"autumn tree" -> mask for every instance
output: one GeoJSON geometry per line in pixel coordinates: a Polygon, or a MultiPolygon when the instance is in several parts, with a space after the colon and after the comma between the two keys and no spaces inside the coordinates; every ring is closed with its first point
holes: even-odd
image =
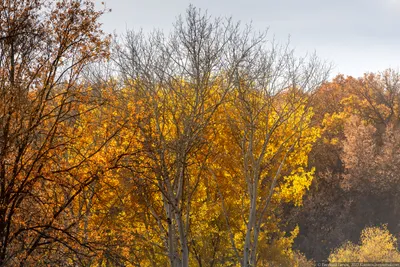
{"type": "Polygon", "coordinates": [[[328,256],[329,250],[338,246],[346,240],[356,241],[360,232],[365,226],[383,223],[387,223],[390,230],[394,232],[398,231],[397,215],[399,211],[397,205],[398,177],[397,172],[398,126],[398,73],[393,70],[388,70],[378,73],[368,73],[359,78],[338,76],[318,89],[313,106],[317,114],[313,123],[322,125],[322,136],[317,142],[310,154],[311,164],[316,167],[316,177],[310,191],[306,198],[304,207],[297,210],[297,216],[300,223],[300,234],[294,246],[305,252],[308,257],[312,257],[317,260],[323,260],[328,256]]]}
{"type": "MultiPolygon", "coordinates": [[[[268,241],[268,235],[271,231],[271,220],[279,209],[279,203],[291,202],[297,205],[301,204],[303,195],[310,185],[314,171],[308,167],[308,155],[313,144],[319,135],[319,129],[310,125],[312,114],[308,100],[312,93],[326,78],[326,67],[314,57],[310,58],[308,63],[303,59],[296,59],[290,49],[286,46],[278,46],[272,42],[271,47],[264,46],[252,53],[250,59],[237,70],[235,84],[230,102],[225,105],[226,123],[226,128],[220,132],[221,136],[230,146],[221,152],[220,157],[227,157],[222,163],[220,175],[227,175],[238,186],[236,196],[237,204],[241,203],[242,208],[237,212],[246,216],[241,216],[240,229],[245,234],[240,238],[232,238],[231,242],[237,257],[242,266],[255,266],[259,263],[266,264],[273,259],[264,258],[268,250],[262,250],[268,241]]],[[[238,232],[235,236],[241,236],[238,232]]]]}
{"type": "Polygon", "coordinates": [[[153,200],[149,200],[148,207],[159,227],[171,266],[188,266],[191,238],[193,199],[201,181],[205,175],[209,176],[207,169],[212,134],[210,133],[214,114],[233,86],[234,75],[238,65],[247,60],[251,50],[265,37],[253,36],[250,28],[242,28],[230,19],[217,18],[213,20],[206,14],[193,7],[189,7],[185,18],[179,18],[175,24],[173,33],[167,37],[158,31],[147,38],[140,33],[129,32],[125,44],[116,55],[121,72],[132,93],[142,104],[147,117],[141,127],[143,138],[143,161],[146,167],[142,175],[152,189],[153,200]]]}
{"type": "Polygon", "coordinates": [[[104,12],[95,10],[92,1],[68,0],[54,1],[30,0],[24,1],[6,0],[0,2],[0,145],[0,266],[41,264],[55,264],[61,260],[71,263],[82,255],[80,249],[89,247],[79,236],[74,235],[74,228],[80,217],[69,220],[67,214],[71,205],[91,183],[97,179],[101,170],[88,170],[81,167],[87,164],[103,145],[98,145],[93,151],[76,147],[79,137],[75,130],[67,130],[75,126],[81,114],[96,108],[100,104],[79,83],[81,70],[87,64],[106,55],[108,42],[100,29],[99,18],[104,12]]]}
{"type": "Polygon", "coordinates": [[[397,248],[397,238],[391,234],[385,225],[380,227],[367,227],[362,231],[359,244],[348,242],[332,251],[328,258],[331,263],[342,262],[398,262],[400,259],[400,254],[397,248]]]}
{"type": "Polygon", "coordinates": [[[374,125],[378,130],[377,134],[382,134],[387,126],[391,124],[397,126],[400,119],[399,110],[400,80],[400,76],[399,72],[392,69],[387,70],[379,73],[367,73],[362,77],[352,82],[349,88],[354,96],[349,102],[349,104],[358,115],[364,120],[374,125]]]}

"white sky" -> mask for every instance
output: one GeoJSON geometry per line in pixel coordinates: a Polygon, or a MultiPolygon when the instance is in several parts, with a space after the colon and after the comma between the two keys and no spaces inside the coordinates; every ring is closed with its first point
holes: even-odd
{"type": "Polygon", "coordinates": [[[244,1],[234,0],[140,0],[94,0],[99,4],[104,1],[107,7],[112,9],[111,13],[105,14],[102,19],[103,29],[109,33],[115,32],[119,35],[125,33],[127,29],[150,31],[155,28],[169,31],[177,16],[184,13],[189,4],[207,11],[212,16],[230,17],[245,24],[252,22],[255,30],[264,30],[268,27],[271,39],[275,35],[276,39],[285,43],[290,35],[291,44],[300,56],[308,52],[316,52],[321,59],[333,62],[335,67],[331,75],[341,73],[346,75],[359,76],[366,72],[375,72],[390,68],[398,69],[400,65],[400,0],[248,0],[244,1]]]}

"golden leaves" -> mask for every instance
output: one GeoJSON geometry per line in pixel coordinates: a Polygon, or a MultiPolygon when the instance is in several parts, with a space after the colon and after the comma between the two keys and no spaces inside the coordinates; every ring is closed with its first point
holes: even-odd
{"type": "Polygon", "coordinates": [[[397,240],[389,231],[386,225],[379,227],[367,227],[362,231],[359,245],[348,242],[336,249],[330,254],[329,259],[330,262],[398,262],[400,259],[400,253],[397,249],[397,240]]]}

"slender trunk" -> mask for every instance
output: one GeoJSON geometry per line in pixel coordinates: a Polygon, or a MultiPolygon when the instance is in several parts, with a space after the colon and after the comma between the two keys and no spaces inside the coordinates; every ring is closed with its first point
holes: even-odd
{"type": "MultiPolygon", "coordinates": [[[[165,205],[166,209],[166,213],[168,228],[168,245],[168,255],[171,265],[171,267],[180,267],[180,261],[177,254],[176,247],[176,240],[175,227],[173,222],[174,220],[172,213],[173,208],[170,203],[166,203],[165,205]]],[[[169,200],[165,200],[163,201],[167,201],[169,200]]]]}
{"type": "Polygon", "coordinates": [[[3,186],[5,182],[4,181],[4,175],[1,175],[2,179],[1,183],[2,183],[1,189],[0,212],[0,240],[1,244],[0,251],[0,266],[3,266],[5,260],[6,250],[7,249],[6,242],[6,223],[6,211],[7,211],[3,194],[4,194],[4,189],[2,189],[6,187],[3,186]]]}
{"type": "Polygon", "coordinates": [[[258,243],[259,231],[260,233],[259,228],[256,223],[253,232],[253,250],[251,251],[250,260],[250,266],[251,266],[255,267],[257,263],[257,249],[258,243]]]}
{"type": "Polygon", "coordinates": [[[182,267],[188,267],[189,265],[189,251],[188,247],[187,236],[185,230],[185,226],[182,220],[182,217],[180,212],[177,212],[176,215],[176,219],[178,227],[180,241],[181,245],[182,259],[182,267]]]}
{"type": "Polygon", "coordinates": [[[244,250],[243,261],[243,266],[246,267],[254,267],[250,261],[250,256],[253,250],[255,250],[255,247],[253,247],[252,233],[255,229],[254,230],[256,215],[256,211],[257,189],[257,185],[255,182],[252,187],[251,206],[250,205],[249,217],[246,234],[244,250]]]}
{"type": "Polygon", "coordinates": [[[1,241],[0,239],[1,244],[0,255],[0,266],[3,266],[5,260],[6,252],[7,246],[6,248],[5,235],[5,227],[6,229],[5,215],[3,211],[4,210],[1,210],[0,219],[0,235],[1,241]]]}

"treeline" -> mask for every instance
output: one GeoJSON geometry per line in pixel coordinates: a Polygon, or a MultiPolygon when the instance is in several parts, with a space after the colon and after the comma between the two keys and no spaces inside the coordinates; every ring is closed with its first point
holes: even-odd
{"type": "Polygon", "coordinates": [[[170,35],[157,31],[149,35],[128,31],[124,38],[114,41],[100,30],[99,18],[106,10],[96,11],[92,1],[3,0],[0,5],[0,266],[313,266],[313,260],[344,261],[342,255],[358,254],[363,261],[373,238],[381,240],[381,255],[397,256],[397,242],[389,232],[397,233],[397,190],[400,110],[399,73],[389,70],[380,74],[368,74],[358,79],[340,76],[328,82],[329,67],[314,56],[297,58],[289,47],[271,41],[266,33],[258,33],[229,19],[213,18],[190,5],[184,17],[178,18],[170,35]],[[360,247],[345,240],[357,242],[363,228],[387,223],[387,227],[366,229],[360,247]]]}
{"type": "MultiPolygon", "coordinates": [[[[321,137],[314,146],[309,156],[311,165],[316,167],[316,173],[310,192],[306,194],[303,207],[296,211],[296,220],[300,225],[300,233],[295,244],[310,257],[319,260],[326,259],[332,249],[347,241],[358,242],[362,230],[366,227],[379,227],[387,224],[385,229],[396,235],[400,230],[397,217],[399,213],[399,182],[400,174],[399,170],[400,134],[399,130],[400,122],[400,72],[392,70],[388,70],[378,74],[369,73],[358,79],[350,77],[338,76],[318,89],[314,106],[316,123],[323,128],[321,137]]],[[[375,241],[375,248],[371,247],[370,253],[379,255],[378,244],[383,242],[375,241]]],[[[371,261],[383,261],[392,257],[372,256],[371,261]]],[[[395,249],[398,245],[396,240],[395,249]]]]}

